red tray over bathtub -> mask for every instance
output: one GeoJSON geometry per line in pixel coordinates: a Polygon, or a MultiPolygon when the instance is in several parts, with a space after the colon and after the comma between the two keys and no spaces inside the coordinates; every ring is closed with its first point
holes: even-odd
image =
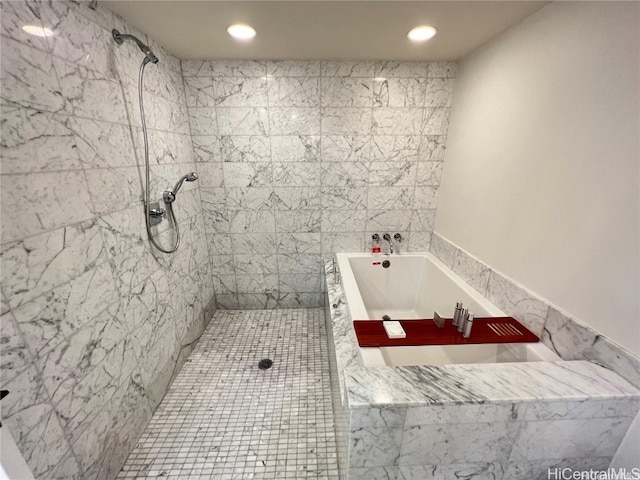
{"type": "Polygon", "coordinates": [[[539,338],[515,319],[511,317],[475,317],[473,324],[473,328],[469,338],[464,338],[453,324],[451,319],[445,319],[444,328],[439,328],[432,319],[410,320],[399,320],[406,334],[406,338],[389,339],[385,331],[382,320],[357,320],[353,322],[358,342],[360,347],[405,346],[469,344],[504,343],[519,343],[538,342],[539,338]]]}

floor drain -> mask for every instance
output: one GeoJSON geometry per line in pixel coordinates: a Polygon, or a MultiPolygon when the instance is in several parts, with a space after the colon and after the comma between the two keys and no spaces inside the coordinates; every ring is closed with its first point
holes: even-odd
{"type": "Polygon", "coordinates": [[[263,370],[269,369],[273,364],[272,360],[270,359],[263,359],[258,363],[258,367],[263,370]]]}

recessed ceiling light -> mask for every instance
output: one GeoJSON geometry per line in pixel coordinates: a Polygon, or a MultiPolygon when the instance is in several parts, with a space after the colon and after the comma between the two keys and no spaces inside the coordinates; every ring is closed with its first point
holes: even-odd
{"type": "Polygon", "coordinates": [[[39,26],[31,25],[25,25],[21,28],[27,33],[40,37],[48,37],[53,36],[54,32],[48,28],[39,26]]]}
{"type": "Polygon", "coordinates": [[[416,27],[410,31],[407,35],[410,40],[414,42],[423,42],[433,37],[437,32],[436,28],[429,25],[421,26],[416,27]]]}
{"type": "Polygon", "coordinates": [[[227,27],[227,32],[233,37],[237,39],[244,40],[249,40],[255,37],[256,33],[255,29],[248,25],[244,24],[235,24],[227,27]]]}

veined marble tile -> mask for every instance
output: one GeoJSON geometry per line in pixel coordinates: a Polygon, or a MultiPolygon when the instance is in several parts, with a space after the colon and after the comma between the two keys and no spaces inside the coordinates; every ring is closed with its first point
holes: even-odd
{"type": "Polygon", "coordinates": [[[297,233],[320,233],[321,213],[320,211],[305,210],[305,211],[275,211],[276,229],[277,232],[297,233]]]}
{"type": "Polygon", "coordinates": [[[431,245],[431,238],[432,231],[430,230],[424,231],[413,229],[413,222],[416,214],[415,210],[412,219],[412,227],[411,234],[406,239],[403,234],[403,245],[402,250],[416,252],[425,252],[430,251],[431,245]]]}
{"type": "Polygon", "coordinates": [[[405,424],[405,417],[408,410],[404,407],[393,407],[389,408],[354,408],[349,410],[350,416],[349,426],[353,430],[358,429],[403,427],[405,424]]]}
{"type": "Polygon", "coordinates": [[[226,162],[267,162],[271,161],[271,146],[270,137],[264,136],[220,136],[219,141],[220,153],[221,157],[220,160],[226,162]]]}
{"type": "Polygon", "coordinates": [[[457,480],[461,479],[476,480],[499,480],[506,479],[513,480],[512,477],[503,476],[503,467],[501,463],[495,462],[488,463],[482,462],[476,463],[468,463],[445,465],[432,465],[402,466],[398,467],[398,471],[397,480],[457,480]]]}
{"type": "Polygon", "coordinates": [[[324,61],[321,65],[321,73],[322,77],[358,77],[369,78],[374,76],[374,62],[368,61],[359,62],[337,61],[324,61]]]}
{"type": "Polygon", "coordinates": [[[214,101],[216,106],[233,107],[265,107],[269,104],[268,85],[265,76],[257,78],[245,77],[215,77],[213,81],[213,85],[215,93],[214,101]]]}
{"type": "Polygon", "coordinates": [[[323,233],[344,232],[361,232],[365,229],[365,225],[367,217],[366,212],[362,210],[323,210],[321,220],[321,230],[323,233]]]}
{"type": "Polygon", "coordinates": [[[581,419],[633,417],[638,413],[638,409],[640,405],[640,398],[630,398],[610,399],[587,399],[580,401],[562,401],[534,402],[519,404],[517,407],[517,415],[519,420],[526,421],[543,421],[581,419]]]}
{"type": "Polygon", "coordinates": [[[321,178],[322,167],[320,163],[316,162],[311,163],[295,162],[273,162],[273,182],[275,186],[319,187],[321,183],[321,178]]]}
{"type": "Polygon", "coordinates": [[[390,230],[397,231],[408,231],[410,228],[412,212],[411,210],[401,210],[389,209],[379,210],[371,209],[367,211],[366,230],[378,232],[390,230]]]}
{"type": "MultiPolygon", "coordinates": [[[[221,162],[212,162],[210,163],[204,163],[196,164],[195,169],[199,175],[197,187],[192,188],[221,187],[224,185],[224,164],[221,162]]],[[[179,176],[172,179],[171,182],[175,182],[177,178],[185,172],[183,168],[179,174],[179,176]]]]}
{"type": "Polygon", "coordinates": [[[270,211],[252,210],[238,210],[234,211],[228,211],[229,219],[230,233],[263,232],[275,232],[275,219],[274,212],[270,211]]]}
{"type": "Polygon", "coordinates": [[[413,135],[377,135],[372,138],[371,147],[371,156],[374,161],[405,162],[409,161],[414,162],[419,159],[419,150],[421,137],[413,135]]]}
{"type": "Polygon", "coordinates": [[[271,137],[271,153],[272,157],[275,162],[318,162],[321,160],[320,151],[320,136],[298,135],[279,136],[275,135],[271,137]]]}
{"type": "Polygon", "coordinates": [[[308,274],[316,274],[322,271],[323,267],[321,258],[319,254],[279,253],[277,257],[278,261],[278,271],[281,273],[308,274]]]}
{"type": "Polygon", "coordinates": [[[80,432],[92,423],[92,419],[104,408],[110,408],[118,389],[128,382],[130,376],[137,366],[137,362],[130,339],[125,339],[108,352],[104,360],[95,368],[91,370],[83,377],[74,382],[73,388],[61,398],[55,397],[55,407],[65,428],[75,437],[79,436],[80,432]]]}
{"type": "Polygon", "coordinates": [[[10,39],[3,36],[0,42],[2,47],[3,57],[0,73],[0,80],[2,84],[2,91],[0,95],[4,103],[14,106],[18,106],[50,112],[63,112],[66,105],[65,97],[60,94],[60,87],[54,70],[52,57],[42,51],[10,39]]]}
{"type": "Polygon", "coordinates": [[[51,231],[2,246],[0,257],[2,261],[2,278],[3,290],[11,307],[14,308],[80,275],[94,266],[105,261],[102,238],[99,227],[93,220],[51,231]]]}
{"type": "Polygon", "coordinates": [[[322,78],[320,82],[321,98],[321,105],[324,107],[371,107],[373,103],[373,83],[370,77],[366,78],[347,78],[338,76],[333,78],[322,78]]]}
{"type": "Polygon", "coordinates": [[[54,289],[28,302],[22,304],[14,310],[15,318],[28,344],[35,355],[40,356],[44,355],[67,337],[71,336],[86,324],[99,318],[106,305],[110,305],[118,301],[119,293],[114,282],[109,264],[105,262],[65,284],[54,289]]]}
{"type": "Polygon", "coordinates": [[[2,329],[0,333],[0,344],[2,347],[0,350],[0,366],[2,373],[3,388],[12,379],[31,365],[31,356],[21,334],[17,328],[15,318],[11,312],[6,312],[0,318],[2,329]]]}
{"type": "Polygon", "coordinates": [[[422,130],[422,135],[445,135],[448,131],[450,112],[450,108],[439,107],[437,108],[425,108],[424,119],[422,130]]]}
{"type": "Polygon", "coordinates": [[[495,271],[491,271],[487,289],[487,297],[490,301],[510,315],[522,322],[528,328],[537,335],[541,335],[548,312],[549,307],[543,302],[533,295],[529,293],[495,271]]]}
{"type": "Polygon", "coordinates": [[[446,136],[442,135],[424,135],[420,137],[419,160],[422,161],[443,162],[446,146],[446,136]]]}
{"type": "Polygon", "coordinates": [[[278,275],[236,275],[237,288],[237,292],[241,294],[248,293],[254,294],[267,293],[275,294],[278,290],[278,275]]]}
{"type": "Polygon", "coordinates": [[[231,237],[233,250],[234,254],[275,254],[277,250],[276,236],[275,233],[244,233],[242,234],[232,234],[231,237]]]}
{"type": "MultiPolygon", "coordinates": [[[[436,209],[425,209],[421,210],[417,209],[413,209],[411,217],[411,232],[432,232],[435,224],[436,209]]],[[[430,251],[428,250],[421,250],[424,251],[430,251]]]]}
{"type": "Polygon", "coordinates": [[[420,465],[427,464],[436,465],[458,463],[485,462],[500,462],[508,459],[520,425],[514,422],[496,421],[489,423],[439,424],[405,427],[399,461],[399,465],[420,465]]]}
{"type": "Polygon", "coordinates": [[[453,265],[455,257],[457,252],[457,248],[442,237],[438,233],[434,232],[431,243],[431,252],[442,262],[449,268],[453,269],[453,265]]]}
{"type": "Polygon", "coordinates": [[[215,202],[216,208],[225,208],[229,211],[234,210],[271,210],[273,207],[273,187],[229,187],[225,189],[221,188],[213,189],[218,195],[216,195],[217,201],[215,202]]]}
{"type": "Polygon", "coordinates": [[[273,174],[272,165],[267,162],[226,162],[223,164],[224,184],[227,187],[248,187],[271,186],[273,183],[273,174]]]}
{"type": "Polygon", "coordinates": [[[439,186],[443,168],[443,162],[417,162],[416,185],[419,186],[439,186]]]}
{"type": "MultiPolygon", "coordinates": [[[[368,201],[367,208],[370,210],[380,210],[391,209],[398,210],[410,208],[413,203],[414,197],[414,187],[392,186],[384,187],[370,186],[368,190],[368,201]]],[[[403,230],[408,230],[408,226],[403,230]]]]}
{"type": "Polygon", "coordinates": [[[360,252],[364,251],[364,241],[362,232],[348,233],[343,233],[335,232],[325,233],[323,232],[321,236],[322,249],[322,253],[328,254],[332,254],[336,252],[360,252]]]}
{"type": "Polygon", "coordinates": [[[216,119],[215,110],[210,107],[192,107],[188,109],[189,121],[192,132],[194,136],[210,136],[218,134],[218,127],[216,119]]]}
{"type": "Polygon", "coordinates": [[[237,294],[238,292],[236,281],[236,274],[223,274],[213,273],[213,284],[216,295],[226,295],[237,294]]]}
{"type": "Polygon", "coordinates": [[[341,135],[322,135],[321,140],[322,162],[349,162],[370,161],[370,137],[367,135],[363,136],[341,135]]]}
{"type": "MultiPolygon", "coordinates": [[[[279,292],[277,300],[277,307],[286,309],[291,308],[319,308],[324,307],[324,295],[321,293],[315,293],[295,292],[287,293],[279,292]]],[[[269,307],[268,303],[267,307],[269,307]]]]}
{"type": "Polygon", "coordinates": [[[413,190],[416,184],[416,175],[417,169],[416,162],[412,161],[394,161],[390,162],[371,162],[369,165],[369,185],[375,187],[379,186],[400,187],[409,187],[413,190]]]}
{"type": "Polygon", "coordinates": [[[214,77],[261,77],[267,74],[266,62],[262,61],[244,60],[217,60],[213,61],[207,62],[210,66],[211,72],[214,77]]]}
{"type": "Polygon", "coordinates": [[[218,253],[227,254],[231,254],[232,250],[232,244],[231,235],[227,234],[211,234],[207,233],[207,242],[209,246],[212,257],[218,253]]]}
{"type": "Polygon", "coordinates": [[[375,62],[375,77],[397,78],[401,77],[408,78],[423,78],[427,77],[428,68],[431,64],[426,62],[384,61],[375,62]]]}
{"type": "Polygon", "coordinates": [[[64,115],[56,115],[36,110],[2,106],[2,137],[1,141],[2,153],[2,159],[1,170],[3,174],[14,173],[34,173],[40,171],[73,170],[82,168],[77,151],[76,139],[67,124],[68,118],[64,115]]]}
{"type": "Polygon", "coordinates": [[[181,60],[180,63],[182,72],[185,78],[192,76],[201,76],[208,77],[212,76],[211,67],[211,62],[207,61],[195,60],[181,60]]]}
{"type": "Polygon", "coordinates": [[[268,80],[268,91],[269,105],[273,107],[320,107],[320,79],[312,77],[270,77],[268,80]]]}
{"type": "Polygon", "coordinates": [[[89,323],[85,324],[67,340],[63,339],[61,343],[39,358],[38,365],[42,372],[43,383],[54,401],[63,397],[72,390],[76,382],[86,375],[104,359],[108,352],[121,342],[128,335],[118,303],[109,306],[89,323]]]}
{"type": "Polygon", "coordinates": [[[267,68],[267,75],[275,77],[316,77],[320,76],[320,62],[310,61],[286,61],[270,61],[266,62],[267,68]]]}
{"type": "Polygon", "coordinates": [[[426,94],[425,107],[451,107],[452,103],[452,99],[455,82],[454,78],[428,78],[426,85],[426,94]]]}
{"type": "MultiPolygon", "coordinates": [[[[69,127],[75,136],[80,160],[85,168],[95,168],[136,166],[138,164],[133,146],[130,128],[123,125],[92,120],[69,117],[69,127]]],[[[155,137],[152,144],[156,146],[155,137]]]]}
{"type": "Polygon", "coordinates": [[[66,172],[49,172],[27,175],[3,175],[0,179],[2,190],[2,213],[3,217],[2,242],[6,243],[86,220],[92,217],[89,194],[83,172],[77,171],[68,171],[66,172]],[[42,214],[43,204],[48,206],[46,215],[42,214]]]}
{"type": "Polygon", "coordinates": [[[456,76],[457,70],[457,63],[453,62],[448,62],[444,61],[442,62],[432,62],[428,64],[428,77],[431,78],[441,77],[446,78],[452,78],[456,76]]]}
{"type": "Polygon", "coordinates": [[[46,38],[40,37],[26,33],[22,28],[25,25],[30,25],[42,27],[41,15],[39,5],[34,2],[2,2],[0,5],[0,18],[2,29],[2,34],[16,41],[36,48],[43,51],[50,51],[46,38]]]}
{"type": "Polygon", "coordinates": [[[487,291],[489,278],[491,271],[487,266],[474,258],[466,254],[463,250],[457,249],[453,263],[452,270],[458,275],[478,292],[485,296],[487,291]]]}
{"type": "Polygon", "coordinates": [[[216,111],[218,126],[218,131],[220,135],[265,135],[269,133],[269,121],[267,108],[262,107],[226,107],[218,106],[216,111]]]}
{"type": "Polygon", "coordinates": [[[296,232],[292,233],[277,233],[277,249],[279,253],[292,253],[307,254],[320,253],[321,246],[320,243],[320,235],[317,233],[301,233],[296,232]]]}
{"type": "Polygon", "coordinates": [[[396,480],[399,473],[400,467],[394,466],[384,466],[380,467],[371,467],[353,468],[349,468],[349,480],[396,480]]]}
{"type": "Polygon", "coordinates": [[[321,166],[322,174],[322,185],[334,187],[366,187],[368,182],[369,172],[369,163],[361,162],[322,162],[321,166]]]}
{"type": "Polygon", "coordinates": [[[410,407],[406,409],[406,414],[405,427],[410,427],[422,425],[442,425],[471,424],[504,422],[519,419],[517,410],[514,404],[506,403],[504,404],[468,404],[416,406],[410,407]]]}
{"type": "Polygon", "coordinates": [[[614,371],[633,385],[640,389],[640,360],[632,354],[612,342],[604,336],[598,336],[593,345],[583,353],[586,358],[614,371]]]}
{"type": "Polygon", "coordinates": [[[196,162],[219,162],[223,161],[221,154],[219,137],[212,135],[194,135],[191,137],[193,144],[193,148],[196,162]]]}
{"type": "Polygon", "coordinates": [[[216,105],[215,100],[213,79],[209,76],[193,76],[184,76],[184,83],[187,106],[190,107],[212,107],[216,105]]]}
{"type": "Polygon", "coordinates": [[[260,294],[237,294],[236,306],[234,306],[233,300],[223,302],[224,308],[237,309],[239,308],[244,309],[263,309],[276,308],[278,305],[278,298],[276,294],[270,293],[262,293],[260,294]]]}
{"type": "Polygon", "coordinates": [[[372,109],[363,107],[322,107],[322,123],[321,130],[323,135],[369,135],[372,131],[372,109]]]}
{"type": "Polygon", "coordinates": [[[284,293],[302,292],[309,293],[321,292],[321,285],[324,277],[318,272],[309,274],[280,273],[278,277],[279,283],[279,292],[284,293]]]}
{"type": "Polygon", "coordinates": [[[373,86],[373,101],[374,107],[420,107],[424,106],[427,81],[423,78],[387,78],[383,80],[375,78],[373,86]]]}
{"type": "Polygon", "coordinates": [[[321,130],[321,116],[320,109],[315,107],[269,107],[269,114],[270,130],[272,135],[319,135],[321,130]]]}
{"type": "Polygon", "coordinates": [[[602,419],[598,418],[544,422],[528,422],[524,423],[514,444],[509,461],[514,462],[540,460],[551,458],[568,458],[610,456],[614,455],[631,422],[632,418],[614,419],[602,419]]]}
{"type": "MultiPolygon", "coordinates": [[[[246,274],[250,275],[263,274],[277,274],[278,270],[277,256],[275,254],[263,255],[243,254],[245,255],[233,255],[233,270],[239,274],[246,274]]],[[[221,266],[219,261],[216,267],[214,267],[214,271],[221,271],[221,266]]],[[[216,258],[223,257],[218,255],[213,257],[214,259],[214,265],[216,265],[216,258]]],[[[229,271],[225,273],[233,273],[229,271]]]]}
{"type": "Polygon", "coordinates": [[[312,210],[319,209],[321,205],[321,187],[283,187],[277,186],[273,188],[273,204],[276,211],[281,210],[289,210],[293,211],[304,210],[312,210]]]}
{"type": "Polygon", "coordinates": [[[598,337],[597,333],[588,327],[583,325],[550,306],[541,337],[541,341],[565,360],[577,360],[585,358],[584,352],[592,346],[598,337]]]}
{"type": "Polygon", "coordinates": [[[343,187],[323,186],[321,190],[322,194],[321,205],[323,209],[338,210],[356,210],[365,209],[367,204],[368,187],[343,187]]]}
{"type": "Polygon", "coordinates": [[[112,76],[112,37],[111,32],[78,14],[77,9],[70,8],[55,20],[55,25],[51,14],[53,9],[48,10],[49,14],[44,22],[55,33],[47,39],[51,45],[53,55],[98,72],[102,75],[112,76]]]}
{"type": "Polygon", "coordinates": [[[122,124],[127,124],[127,117],[125,101],[120,83],[99,73],[81,66],[67,62],[54,56],[53,63],[59,80],[62,94],[67,101],[67,111],[75,116],[84,117],[122,124]]]}
{"type": "Polygon", "coordinates": [[[93,207],[92,211],[97,215],[109,214],[113,209],[114,203],[120,208],[128,208],[143,205],[143,192],[138,167],[122,167],[120,168],[93,169],[85,171],[89,190],[93,203],[93,207]]]}
{"type": "Polygon", "coordinates": [[[391,107],[379,107],[373,109],[373,120],[372,131],[374,135],[417,135],[422,133],[422,128],[424,113],[424,109],[416,107],[395,108],[391,107]]]}
{"type": "Polygon", "coordinates": [[[387,427],[379,428],[365,428],[361,427],[351,431],[349,435],[349,467],[358,467],[391,466],[398,465],[398,461],[400,456],[400,446],[402,442],[403,432],[402,428],[397,426],[391,428],[387,427]]]}

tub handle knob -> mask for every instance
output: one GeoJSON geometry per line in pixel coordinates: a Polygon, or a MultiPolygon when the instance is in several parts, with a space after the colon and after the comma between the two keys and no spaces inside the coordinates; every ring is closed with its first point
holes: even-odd
{"type": "Polygon", "coordinates": [[[403,242],[402,241],[402,237],[400,233],[396,233],[393,238],[399,243],[403,242]]]}
{"type": "Polygon", "coordinates": [[[374,233],[372,236],[372,240],[376,243],[379,243],[380,241],[380,235],[378,233],[374,233]]]}

